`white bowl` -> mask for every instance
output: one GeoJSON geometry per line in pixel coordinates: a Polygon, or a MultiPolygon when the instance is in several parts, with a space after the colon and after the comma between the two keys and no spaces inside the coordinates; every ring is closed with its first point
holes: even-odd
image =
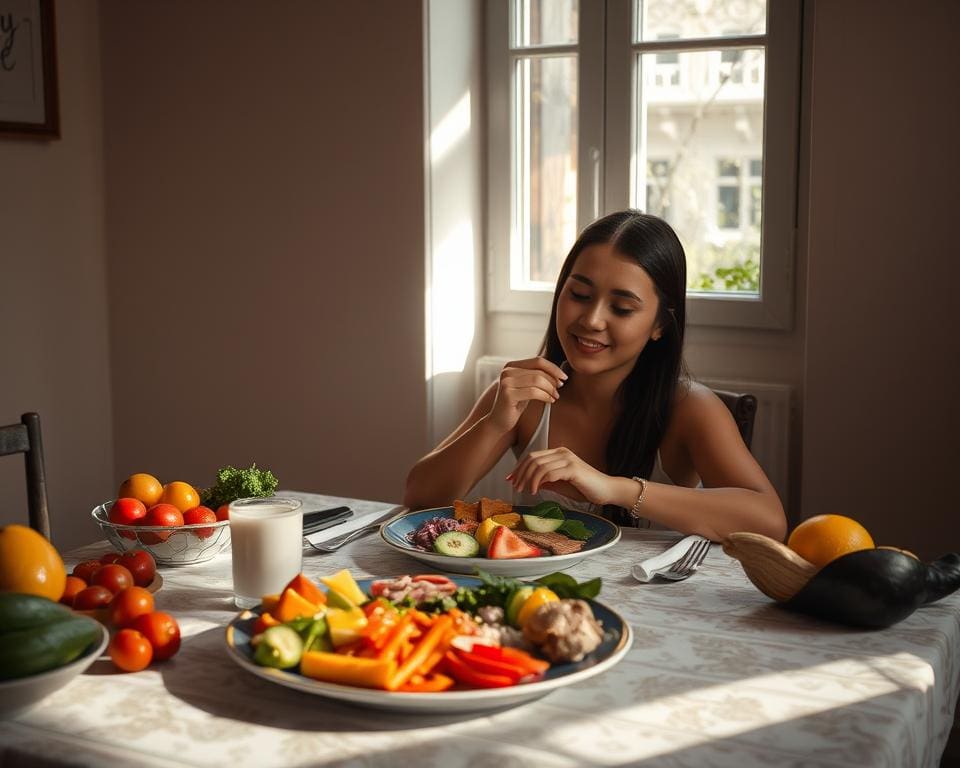
{"type": "Polygon", "coordinates": [[[106,648],[109,641],[109,634],[107,629],[101,625],[101,636],[99,641],[92,644],[82,656],[67,665],[30,676],[0,682],[0,719],[7,719],[17,717],[49,695],[64,686],[84,671],[99,658],[106,648]]]}

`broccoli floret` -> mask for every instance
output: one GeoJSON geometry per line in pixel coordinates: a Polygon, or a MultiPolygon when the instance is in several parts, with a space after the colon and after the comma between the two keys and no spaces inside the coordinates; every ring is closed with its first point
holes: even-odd
{"type": "Polygon", "coordinates": [[[255,463],[245,470],[231,466],[222,467],[217,473],[217,480],[214,486],[201,490],[201,503],[205,506],[216,509],[222,505],[227,504],[239,498],[266,497],[273,495],[278,485],[278,481],[271,471],[258,469],[255,463]]]}

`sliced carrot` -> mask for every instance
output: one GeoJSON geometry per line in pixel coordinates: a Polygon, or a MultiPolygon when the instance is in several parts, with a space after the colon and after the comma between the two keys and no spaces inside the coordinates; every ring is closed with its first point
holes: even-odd
{"type": "Polygon", "coordinates": [[[405,683],[424,663],[440,643],[452,623],[452,619],[446,615],[442,615],[435,622],[425,636],[421,639],[407,659],[401,665],[394,676],[390,680],[387,686],[388,690],[396,690],[405,683]]]}

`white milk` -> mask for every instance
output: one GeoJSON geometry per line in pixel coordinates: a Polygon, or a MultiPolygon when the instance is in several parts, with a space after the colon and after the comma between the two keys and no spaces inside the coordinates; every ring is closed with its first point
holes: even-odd
{"type": "Polygon", "coordinates": [[[230,504],[229,513],[232,548],[232,565],[235,602],[239,607],[246,608],[258,604],[264,595],[278,593],[301,570],[303,541],[301,501],[273,497],[262,499],[241,499],[230,504]]]}

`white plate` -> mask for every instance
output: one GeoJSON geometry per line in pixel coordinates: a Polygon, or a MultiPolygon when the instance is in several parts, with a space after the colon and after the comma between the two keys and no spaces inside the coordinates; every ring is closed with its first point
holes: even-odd
{"type": "MultiPolygon", "coordinates": [[[[603,673],[620,661],[632,645],[632,631],[620,615],[601,603],[588,599],[597,619],[603,624],[605,637],[602,645],[580,662],[553,665],[541,680],[502,688],[461,690],[432,693],[402,693],[322,682],[302,675],[297,671],[263,667],[253,662],[253,650],[250,644],[251,631],[258,615],[258,609],[239,613],[226,629],[226,643],[229,656],[244,669],[268,681],[309,693],[372,708],[397,711],[431,713],[452,713],[499,709],[512,706],[541,697],[556,689],[577,683],[603,673]]],[[[458,577],[453,580],[459,585],[478,585],[479,579],[458,577]]],[[[367,592],[373,579],[359,581],[360,588],[367,592]]]]}
{"type": "Polygon", "coordinates": [[[109,634],[106,628],[101,625],[101,637],[80,657],[67,665],[30,676],[0,682],[0,718],[14,718],[40,702],[44,698],[64,686],[84,671],[99,658],[109,642],[109,634]]]}
{"type": "MultiPolygon", "coordinates": [[[[612,547],[620,540],[621,534],[619,526],[607,519],[590,513],[564,510],[566,519],[578,520],[594,533],[579,552],[565,555],[545,555],[538,557],[511,559],[491,559],[484,557],[461,557],[444,555],[419,549],[407,538],[425,521],[434,517],[454,518],[453,507],[441,507],[404,513],[385,523],[380,530],[380,536],[390,547],[441,570],[454,573],[475,574],[478,569],[491,574],[516,578],[540,576],[570,568],[591,556],[612,547]]],[[[515,506],[514,510],[521,515],[530,507],[515,506]]]]}

